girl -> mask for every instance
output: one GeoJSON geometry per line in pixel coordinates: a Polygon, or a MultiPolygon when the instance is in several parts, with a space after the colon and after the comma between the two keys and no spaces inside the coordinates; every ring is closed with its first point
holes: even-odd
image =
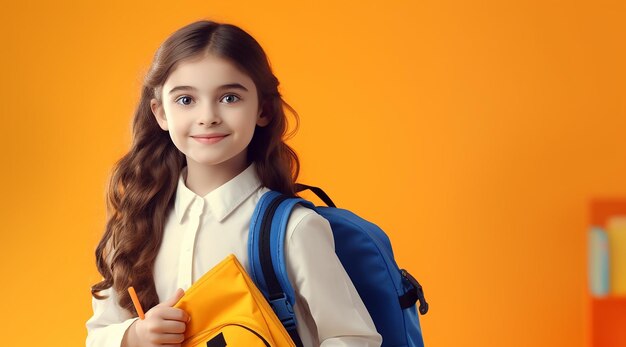
{"type": "MultiPolygon", "coordinates": [[[[251,36],[236,26],[199,20],[176,31],[159,48],[145,80],[133,123],[133,137],[131,149],[114,167],[108,189],[108,218],[104,235],[96,250],[97,267],[104,279],[92,287],[93,316],[87,321],[87,346],[180,346],[189,316],[183,311],[173,307],[191,284],[229,254],[233,253],[248,270],[247,239],[251,215],[261,195],[270,189],[295,196],[294,183],[299,171],[299,162],[295,152],[283,141],[287,129],[284,108],[297,115],[282,99],[265,53],[251,36]],[[147,314],[144,320],[137,320],[127,288],[133,285],[147,314]]],[[[353,285],[335,254],[332,234],[327,221],[309,209],[298,207],[290,217],[285,242],[288,275],[297,295],[295,310],[300,337],[305,346],[380,346],[381,338],[353,285]]]]}

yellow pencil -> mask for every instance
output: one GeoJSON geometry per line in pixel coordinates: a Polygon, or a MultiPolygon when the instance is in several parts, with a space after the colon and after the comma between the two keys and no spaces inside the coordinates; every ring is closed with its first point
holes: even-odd
{"type": "Polygon", "coordinates": [[[128,291],[130,295],[132,301],[140,319],[143,320],[145,317],[144,312],[142,308],[137,295],[133,287],[132,286],[128,288],[128,291]]]}

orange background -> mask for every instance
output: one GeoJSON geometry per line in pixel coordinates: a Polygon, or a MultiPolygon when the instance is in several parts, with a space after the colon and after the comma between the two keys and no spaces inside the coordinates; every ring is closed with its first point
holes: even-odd
{"type": "Polygon", "coordinates": [[[427,346],[585,346],[588,336],[586,285],[586,234],[589,200],[593,197],[626,196],[626,47],[626,5],[621,1],[365,1],[354,2],[265,0],[261,1],[211,1],[3,2],[0,6],[1,67],[0,101],[2,158],[0,217],[1,345],[14,346],[36,338],[50,346],[83,346],[86,333],[84,324],[91,314],[89,286],[98,280],[93,253],[105,222],[104,187],[111,166],[129,147],[131,117],[139,94],[140,83],[158,45],[177,28],[201,18],[237,23],[258,39],[270,57],[285,98],[301,114],[301,129],[292,142],[303,162],[302,181],[322,186],[340,204],[379,224],[390,234],[399,264],[411,270],[423,284],[432,309],[421,320],[427,346]]]}

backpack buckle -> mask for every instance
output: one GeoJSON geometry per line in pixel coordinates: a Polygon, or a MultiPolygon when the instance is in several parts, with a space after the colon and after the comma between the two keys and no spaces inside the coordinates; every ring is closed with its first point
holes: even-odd
{"type": "Polygon", "coordinates": [[[419,308],[420,314],[424,315],[428,312],[429,306],[425,298],[424,292],[422,287],[419,283],[409,272],[404,269],[401,269],[401,275],[413,285],[417,299],[420,303],[419,308]]]}
{"type": "Polygon", "coordinates": [[[284,293],[281,293],[281,296],[274,299],[270,299],[269,303],[275,313],[283,325],[287,328],[291,327],[295,327],[296,323],[295,316],[293,308],[291,304],[284,293]]]}

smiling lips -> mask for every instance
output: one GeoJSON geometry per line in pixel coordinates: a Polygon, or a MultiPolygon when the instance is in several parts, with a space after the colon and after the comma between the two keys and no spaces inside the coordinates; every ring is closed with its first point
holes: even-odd
{"type": "Polygon", "coordinates": [[[195,135],[190,137],[194,138],[197,141],[204,144],[213,144],[218,142],[228,136],[228,134],[208,134],[204,135],[195,135]]]}

